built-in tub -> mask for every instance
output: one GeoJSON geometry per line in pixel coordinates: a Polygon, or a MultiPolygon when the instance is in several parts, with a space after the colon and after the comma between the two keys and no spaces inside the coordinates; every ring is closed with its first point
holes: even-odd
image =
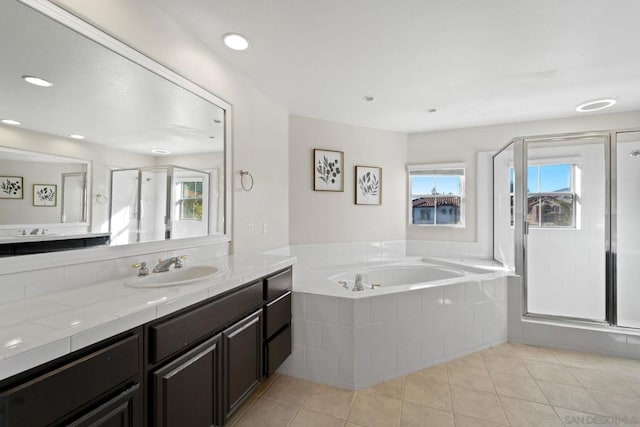
{"type": "Polygon", "coordinates": [[[356,390],[482,349],[505,342],[507,337],[506,302],[506,272],[439,260],[408,257],[391,261],[359,263],[339,265],[313,265],[297,264],[294,270],[293,301],[293,354],[281,369],[283,373],[347,389],[356,390]],[[365,291],[352,291],[356,274],[364,275],[365,291]],[[372,288],[371,284],[381,284],[372,288]]]}

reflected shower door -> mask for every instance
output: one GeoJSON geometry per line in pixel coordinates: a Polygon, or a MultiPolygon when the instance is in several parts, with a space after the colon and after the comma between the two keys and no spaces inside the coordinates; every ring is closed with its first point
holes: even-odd
{"type": "Polygon", "coordinates": [[[509,267],[511,270],[515,270],[515,236],[514,217],[515,213],[514,206],[515,193],[516,189],[515,185],[514,164],[514,141],[507,146],[493,157],[493,180],[494,184],[493,189],[494,193],[493,198],[494,205],[493,210],[494,232],[493,251],[494,259],[509,267]]]}
{"type": "Polygon", "coordinates": [[[138,177],[139,173],[138,169],[130,169],[128,170],[113,170],[111,173],[111,207],[110,222],[111,244],[116,245],[134,243],[138,241],[138,212],[139,208],[138,197],[138,177]]]}
{"type": "Polygon", "coordinates": [[[526,223],[526,301],[528,314],[560,317],[603,322],[607,320],[606,254],[608,249],[607,182],[607,152],[609,144],[607,135],[586,138],[557,140],[536,140],[526,141],[526,169],[527,196],[523,206],[526,223]]]}
{"type": "Polygon", "coordinates": [[[619,326],[640,328],[640,132],[621,132],[617,134],[616,159],[616,180],[617,184],[616,205],[616,252],[617,264],[616,269],[617,287],[617,321],[619,326]]]}
{"type": "Polygon", "coordinates": [[[140,197],[140,242],[163,240],[170,238],[168,185],[169,175],[169,167],[159,167],[157,168],[146,168],[141,170],[140,197]]]}

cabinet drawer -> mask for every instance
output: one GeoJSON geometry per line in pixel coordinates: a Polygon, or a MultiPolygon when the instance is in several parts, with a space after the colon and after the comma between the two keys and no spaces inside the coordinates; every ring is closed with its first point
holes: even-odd
{"type": "Polygon", "coordinates": [[[262,282],[256,282],[230,294],[184,313],[150,326],[148,331],[150,340],[149,347],[149,357],[151,363],[156,363],[203,338],[216,332],[235,319],[242,316],[262,305],[262,282]]]}
{"type": "Polygon", "coordinates": [[[77,410],[104,394],[122,385],[139,373],[139,346],[140,334],[135,334],[79,359],[10,389],[0,392],[0,402],[2,421],[13,427],[26,426],[49,425],[77,410]]]}
{"type": "Polygon", "coordinates": [[[265,300],[270,301],[274,299],[292,289],[292,269],[287,270],[265,279],[265,300]]]}
{"type": "Polygon", "coordinates": [[[283,330],[269,341],[266,345],[266,360],[265,364],[267,376],[271,376],[286,359],[291,353],[292,348],[291,335],[291,326],[287,326],[287,328],[283,330]]]}
{"type": "Polygon", "coordinates": [[[290,291],[277,299],[267,304],[265,308],[265,314],[266,332],[265,337],[268,339],[284,326],[289,324],[291,320],[291,293],[290,291]]]}

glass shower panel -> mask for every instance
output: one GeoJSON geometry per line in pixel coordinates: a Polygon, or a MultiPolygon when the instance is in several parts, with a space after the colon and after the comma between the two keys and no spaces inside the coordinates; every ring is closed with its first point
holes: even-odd
{"type": "Polygon", "coordinates": [[[110,222],[111,244],[116,245],[134,243],[138,241],[138,211],[139,207],[138,198],[138,177],[139,173],[138,169],[132,169],[130,170],[113,170],[111,180],[111,207],[110,222]]]}
{"type": "Polygon", "coordinates": [[[617,284],[617,315],[618,325],[628,327],[640,328],[640,132],[617,133],[616,161],[617,160],[616,168],[617,196],[615,205],[616,211],[616,240],[617,266],[616,270],[617,284]]]}
{"type": "Polygon", "coordinates": [[[607,201],[607,175],[606,160],[607,138],[602,137],[526,142],[527,162],[527,195],[526,206],[528,229],[526,237],[526,263],[527,313],[599,321],[606,321],[606,284],[607,218],[606,213],[607,201]]]}
{"type": "Polygon", "coordinates": [[[163,240],[170,237],[167,234],[171,231],[167,226],[168,216],[168,203],[167,194],[169,174],[167,166],[153,169],[142,169],[141,174],[140,197],[140,242],[163,240]]]}
{"type": "Polygon", "coordinates": [[[515,187],[514,161],[514,144],[512,143],[493,157],[494,202],[494,249],[494,259],[514,270],[515,270],[514,203],[515,187]]]}

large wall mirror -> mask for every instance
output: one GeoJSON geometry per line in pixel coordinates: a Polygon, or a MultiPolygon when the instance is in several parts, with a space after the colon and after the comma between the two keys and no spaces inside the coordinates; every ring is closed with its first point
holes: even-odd
{"type": "Polygon", "coordinates": [[[0,230],[0,247],[27,241],[61,241],[81,236],[102,238],[101,244],[118,245],[211,236],[228,239],[230,164],[229,129],[229,105],[216,97],[47,2],[38,0],[0,0],[0,46],[4,55],[0,64],[0,230]]]}

